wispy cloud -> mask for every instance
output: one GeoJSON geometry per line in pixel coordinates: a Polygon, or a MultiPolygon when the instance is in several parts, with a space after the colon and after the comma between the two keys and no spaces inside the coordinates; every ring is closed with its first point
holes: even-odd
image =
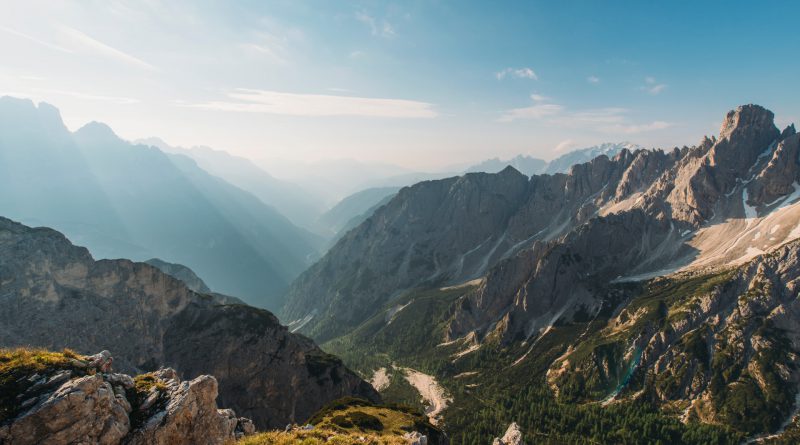
{"type": "Polygon", "coordinates": [[[603,133],[616,134],[631,134],[664,129],[672,126],[674,124],[664,121],[656,121],[648,123],[636,123],[629,118],[630,110],[618,107],[613,107],[579,110],[570,110],[561,105],[553,103],[546,103],[547,97],[532,94],[533,105],[526,107],[507,110],[498,118],[498,122],[509,122],[519,120],[536,120],[543,121],[550,125],[556,125],[571,128],[582,128],[603,133]]]}
{"type": "Polygon", "coordinates": [[[568,150],[576,145],[574,141],[572,139],[562,140],[559,144],[558,143],[554,150],[556,152],[563,152],[568,150]]]}
{"type": "Polygon", "coordinates": [[[588,83],[592,84],[596,84],[600,83],[600,78],[597,77],[593,75],[592,76],[588,76],[586,80],[587,80],[588,83]]]}
{"type": "Polygon", "coordinates": [[[535,94],[531,94],[530,98],[535,102],[546,102],[551,100],[549,97],[534,93],[535,94]]]}
{"type": "Polygon", "coordinates": [[[603,132],[616,134],[633,134],[647,132],[669,128],[674,126],[674,124],[666,121],[654,121],[654,122],[642,124],[614,124],[602,128],[603,132]]]}
{"type": "Polygon", "coordinates": [[[380,20],[362,11],[356,13],[355,16],[356,20],[368,26],[372,35],[386,37],[394,37],[396,34],[394,27],[391,23],[386,20],[380,20]]]}
{"type": "Polygon", "coordinates": [[[353,51],[347,56],[351,59],[359,59],[365,56],[367,54],[363,51],[357,50],[353,51]]]}
{"type": "Polygon", "coordinates": [[[495,73],[496,80],[502,80],[508,77],[512,78],[525,79],[529,79],[538,80],[538,77],[534,70],[528,67],[521,68],[506,68],[502,70],[495,73]]]}
{"type": "Polygon", "coordinates": [[[537,104],[532,106],[508,110],[497,120],[501,122],[508,122],[523,119],[540,119],[546,117],[559,115],[564,109],[561,105],[553,104],[537,104]]]}
{"type": "Polygon", "coordinates": [[[33,91],[50,95],[55,95],[68,96],[80,99],[94,101],[99,101],[125,105],[140,103],[140,100],[134,98],[121,96],[113,96],[90,94],[77,91],[46,89],[35,88],[33,91]]]}
{"type": "Polygon", "coordinates": [[[241,46],[246,50],[254,52],[258,54],[266,56],[271,61],[280,65],[285,65],[288,61],[283,55],[283,48],[279,46],[274,45],[251,43],[246,43],[241,46]]]}
{"type": "Polygon", "coordinates": [[[61,32],[70,39],[93,52],[104,56],[138,68],[150,71],[157,71],[156,67],[134,56],[105,44],[73,28],[61,26],[61,32]]]}
{"type": "Polygon", "coordinates": [[[645,85],[639,88],[644,91],[645,91],[649,94],[654,95],[658,95],[668,87],[668,85],[662,83],[658,83],[654,77],[649,77],[649,76],[645,78],[645,85]]]}
{"type": "Polygon", "coordinates": [[[71,54],[74,52],[69,49],[63,47],[34,37],[11,28],[0,26],[0,30],[4,32],[8,33],[35,43],[42,46],[55,51],[71,54]]]}
{"type": "Polygon", "coordinates": [[[413,100],[382,98],[372,98],[332,95],[287,93],[283,92],[249,89],[237,89],[227,94],[227,100],[188,104],[179,104],[182,106],[220,111],[277,114],[295,116],[351,116],[397,118],[435,118],[438,114],[433,108],[433,104],[413,100]]]}

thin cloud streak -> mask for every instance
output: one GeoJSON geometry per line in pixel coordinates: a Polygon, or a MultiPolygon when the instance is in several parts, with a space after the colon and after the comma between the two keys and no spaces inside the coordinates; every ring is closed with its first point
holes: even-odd
{"type": "Polygon", "coordinates": [[[560,105],[552,103],[540,103],[546,97],[532,94],[531,99],[536,103],[532,106],[507,110],[496,120],[500,122],[510,122],[518,120],[541,120],[550,125],[555,125],[572,128],[585,128],[599,132],[613,134],[632,134],[660,130],[672,127],[672,123],[664,121],[658,121],[642,124],[631,122],[628,116],[630,110],[619,107],[611,107],[574,111],[570,111],[560,105]]]}
{"type": "Polygon", "coordinates": [[[540,119],[549,116],[553,116],[557,115],[563,111],[563,107],[556,104],[539,104],[528,107],[518,108],[506,111],[498,120],[500,122],[509,122],[521,119],[540,119]]]}
{"type": "Polygon", "coordinates": [[[74,52],[68,49],[39,39],[29,35],[10,28],[4,26],[0,26],[0,30],[35,43],[50,49],[61,52],[69,54],[73,54],[74,52]]]}
{"type": "Polygon", "coordinates": [[[263,55],[270,59],[273,62],[279,65],[286,65],[288,62],[286,58],[281,55],[284,52],[282,47],[278,46],[274,49],[268,45],[252,43],[246,43],[242,44],[242,48],[249,51],[252,51],[258,54],[263,55]]]}
{"type": "Polygon", "coordinates": [[[298,116],[351,116],[393,118],[434,118],[439,115],[433,108],[433,104],[413,100],[382,98],[372,98],[332,95],[288,93],[283,92],[248,89],[237,89],[227,95],[229,100],[179,105],[181,106],[219,111],[258,113],[298,116]]]}
{"type": "Polygon", "coordinates": [[[32,90],[40,93],[73,97],[85,100],[108,102],[123,105],[128,105],[140,103],[141,100],[129,97],[117,96],[112,96],[89,94],[76,91],[45,89],[36,88],[32,90]]]}
{"type": "Polygon", "coordinates": [[[105,56],[136,67],[150,71],[157,71],[156,67],[134,56],[105,44],[73,28],[62,26],[61,31],[72,40],[82,45],[92,51],[105,56]]]}

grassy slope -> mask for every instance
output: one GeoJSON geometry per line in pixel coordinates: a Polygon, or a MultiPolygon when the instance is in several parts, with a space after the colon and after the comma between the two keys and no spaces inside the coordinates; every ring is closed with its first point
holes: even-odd
{"type": "Polygon", "coordinates": [[[345,445],[354,444],[397,445],[408,443],[403,438],[404,434],[414,431],[427,435],[430,445],[439,445],[443,443],[443,434],[428,422],[424,415],[412,408],[397,405],[391,406],[379,406],[362,399],[346,398],[331,403],[324,408],[308,422],[314,426],[312,430],[296,429],[289,431],[279,431],[267,432],[239,440],[238,445],[263,445],[302,444],[313,445],[326,443],[345,445]]]}

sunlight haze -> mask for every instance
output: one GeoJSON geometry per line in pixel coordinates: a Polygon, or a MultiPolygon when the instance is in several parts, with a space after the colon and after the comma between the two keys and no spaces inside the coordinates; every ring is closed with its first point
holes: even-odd
{"type": "Polygon", "coordinates": [[[91,121],[103,121],[129,140],[157,136],[176,146],[206,145],[253,159],[312,160],[350,158],[432,171],[493,157],[509,158],[522,153],[549,160],[566,149],[627,140],[652,148],[694,143],[717,130],[717,110],[752,101],[769,106],[785,124],[797,118],[788,114],[799,96],[785,87],[795,86],[799,62],[772,43],[795,40],[787,15],[777,14],[778,3],[752,11],[742,2],[687,3],[681,14],[655,3],[525,2],[500,10],[485,2],[335,2],[91,1],[59,2],[35,1],[7,3],[0,21],[1,93],[56,104],[72,131],[91,121]],[[753,25],[747,36],[731,37],[745,18],[753,25]],[[706,95],[701,103],[691,102],[700,93],[706,95]],[[745,65],[737,55],[752,57],[745,65]]]}

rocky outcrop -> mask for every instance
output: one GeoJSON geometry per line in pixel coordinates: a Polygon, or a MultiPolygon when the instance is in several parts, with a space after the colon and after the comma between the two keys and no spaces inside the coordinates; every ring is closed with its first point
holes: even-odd
{"type": "Polygon", "coordinates": [[[502,438],[495,438],[492,443],[492,445],[524,445],[522,432],[521,432],[516,422],[512,422],[509,426],[502,438]]]}
{"type": "Polygon", "coordinates": [[[150,416],[140,420],[141,426],[131,432],[125,443],[131,445],[214,444],[227,442],[255,432],[255,427],[249,419],[237,417],[232,409],[217,409],[216,402],[218,390],[217,379],[208,375],[202,375],[190,381],[181,382],[174,370],[164,369],[153,374],[156,383],[138,409],[146,413],[150,416]],[[164,390],[157,389],[160,384],[165,386],[164,390]],[[150,400],[155,400],[151,406],[147,406],[150,400]]]}
{"type": "Polygon", "coordinates": [[[309,339],[289,333],[270,312],[243,305],[220,305],[216,297],[193,292],[182,282],[147,264],[121,260],[94,261],[86,249],[74,246],[60,233],[47,228],[31,228],[0,217],[0,346],[30,345],[58,349],[69,347],[83,353],[105,348],[115,351],[114,368],[134,374],[154,370],[166,365],[174,367],[182,378],[190,380],[201,374],[214,374],[219,382],[220,397],[227,406],[255,420],[259,427],[282,426],[291,422],[301,422],[326,403],[343,396],[354,395],[376,399],[377,393],[335,358],[326,355],[309,339]]]}
{"type": "Polygon", "coordinates": [[[135,379],[127,375],[110,373],[111,354],[105,352],[99,356],[71,359],[67,366],[50,368],[43,372],[15,377],[25,384],[16,396],[20,409],[16,415],[3,421],[0,427],[0,443],[11,445],[41,444],[62,445],[80,443],[112,445],[220,445],[254,432],[254,425],[246,418],[237,418],[232,410],[216,408],[217,382],[212,376],[204,375],[189,381],[181,382],[174,371],[166,369],[135,379]]]}

